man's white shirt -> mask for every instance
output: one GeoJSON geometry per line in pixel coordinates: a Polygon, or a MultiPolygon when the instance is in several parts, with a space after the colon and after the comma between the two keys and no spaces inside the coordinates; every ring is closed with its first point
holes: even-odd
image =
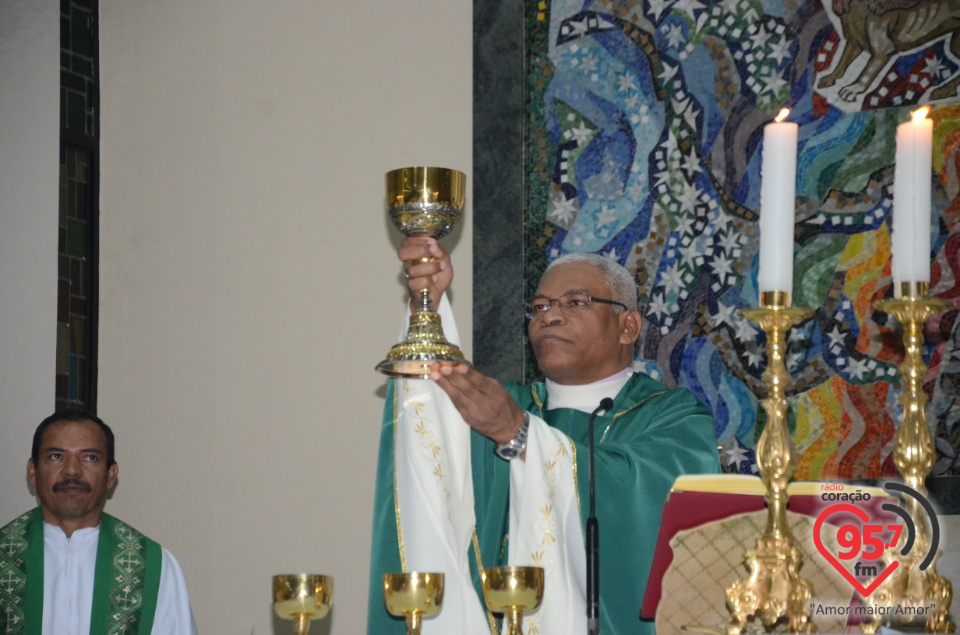
{"type": "MultiPolygon", "coordinates": [[[[100,527],[76,530],[69,539],[57,525],[44,523],[44,576],[43,635],[89,635],[96,559],[100,527]]],[[[152,631],[152,635],[196,635],[197,631],[189,601],[183,575],[178,563],[169,551],[162,549],[162,563],[156,612],[152,631]]]]}

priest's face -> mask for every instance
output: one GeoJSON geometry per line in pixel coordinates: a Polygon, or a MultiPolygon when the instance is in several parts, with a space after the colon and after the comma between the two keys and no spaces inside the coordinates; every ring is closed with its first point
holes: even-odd
{"type": "Polygon", "coordinates": [[[36,491],[46,522],[60,526],[69,537],[75,529],[98,526],[107,493],[116,485],[118,469],[116,464],[108,466],[106,434],[94,421],[61,421],[52,424],[44,430],[40,441],[38,463],[30,459],[27,468],[28,483],[36,491]]]}
{"type": "MultiPolygon", "coordinates": [[[[560,384],[581,385],[604,379],[622,370],[632,362],[633,346],[639,333],[640,316],[637,311],[628,311],[613,305],[594,302],[581,311],[564,313],[555,303],[549,311],[532,316],[528,327],[528,331],[539,366],[545,377],[560,384]]],[[[590,264],[579,262],[572,262],[552,267],[542,279],[533,301],[555,299],[570,293],[585,293],[595,298],[612,299],[612,292],[603,280],[602,272],[590,264]]]]}

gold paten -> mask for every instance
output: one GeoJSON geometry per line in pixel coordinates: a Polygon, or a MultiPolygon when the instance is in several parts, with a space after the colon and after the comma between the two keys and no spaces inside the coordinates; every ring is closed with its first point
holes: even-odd
{"type": "Polygon", "coordinates": [[[544,589],[544,569],[540,567],[524,566],[484,568],[481,573],[482,588],[485,602],[490,612],[503,613],[505,618],[506,635],[522,635],[522,612],[535,610],[541,605],[544,589]]]}
{"type": "MultiPolygon", "coordinates": [[[[893,460],[906,485],[926,496],[925,480],[933,466],[936,458],[935,446],[925,416],[926,395],[921,387],[928,368],[922,360],[923,326],[929,318],[951,306],[949,302],[928,298],[928,284],[924,282],[901,282],[900,299],[879,301],[875,307],[894,317],[903,327],[904,359],[899,368],[902,384],[902,392],[899,398],[903,411],[900,426],[894,438],[893,460]]],[[[951,633],[956,629],[948,616],[952,599],[952,584],[935,572],[939,552],[923,572],[918,568],[931,548],[932,539],[925,512],[915,498],[906,494],[903,498],[903,507],[913,520],[916,528],[915,544],[906,556],[900,555],[901,546],[885,550],[883,557],[884,568],[896,560],[899,568],[866,599],[867,606],[887,609],[886,615],[895,615],[896,607],[926,610],[912,615],[903,609],[898,619],[905,625],[925,618],[926,632],[951,633]]],[[[862,632],[874,633],[886,619],[881,618],[861,625],[862,632]]]]}
{"type": "Polygon", "coordinates": [[[428,617],[439,612],[442,606],[444,591],[444,573],[435,573],[404,572],[406,573],[386,573],[383,577],[384,601],[388,612],[393,616],[406,618],[407,635],[420,635],[422,617],[428,617]]]}
{"type": "Polygon", "coordinates": [[[765,498],[768,509],[768,519],[765,531],[752,550],[746,551],[744,564],[750,572],[749,578],[737,582],[727,589],[727,606],[732,618],[726,630],[727,635],[742,635],[750,618],[758,620],[768,629],[786,620],[792,633],[813,633],[816,629],[810,618],[809,607],[813,591],[810,583],[800,577],[799,571],[802,566],[802,555],[787,525],[786,510],[788,499],[787,487],[796,468],[795,446],[786,423],[787,408],[786,389],[790,378],[784,362],[786,332],[794,325],[814,314],[808,309],[790,307],[790,293],[776,291],[761,293],[760,308],[741,310],[741,315],[760,326],[767,336],[767,367],[762,377],[769,393],[761,403],[766,413],[766,424],[757,445],[756,456],[761,478],[766,490],[765,498]]]}
{"type": "MultiPolygon", "coordinates": [[[[391,171],[386,174],[386,192],[389,217],[394,225],[406,236],[426,235],[439,239],[448,233],[460,220],[465,202],[466,175],[456,170],[437,167],[409,167],[391,171]]],[[[386,358],[376,368],[380,372],[393,377],[424,378],[429,377],[431,364],[438,361],[467,363],[463,354],[457,346],[447,341],[443,333],[439,315],[431,310],[428,288],[419,291],[419,307],[412,315],[405,340],[391,349],[386,358]]]]}
{"type": "Polygon", "coordinates": [[[273,576],[273,598],[274,610],[279,617],[293,620],[294,631],[295,635],[308,635],[310,620],[315,619],[323,619],[328,613],[332,604],[333,578],[329,576],[309,574],[288,574],[273,576]]]}

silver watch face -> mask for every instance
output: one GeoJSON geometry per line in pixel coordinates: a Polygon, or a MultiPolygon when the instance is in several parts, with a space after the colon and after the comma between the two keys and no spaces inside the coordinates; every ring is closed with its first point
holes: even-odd
{"type": "Polygon", "coordinates": [[[512,442],[504,445],[498,445],[496,449],[496,454],[501,458],[505,460],[511,460],[518,457],[520,453],[520,448],[516,447],[512,442]]]}
{"type": "Polygon", "coordinates": [[[524,412],[523,420],[520,428],[514,438],[504,444],[497,444],[495,447],[495,454],[501,458],[508,461],[518,457],[526,450],[526,440],[528,435],[529,417],[528,413],[524,412]]]}

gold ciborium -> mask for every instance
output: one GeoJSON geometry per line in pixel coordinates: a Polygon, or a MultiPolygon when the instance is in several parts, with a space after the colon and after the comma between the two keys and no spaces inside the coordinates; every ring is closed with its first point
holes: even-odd
{"type": "Polygon", "coordinates": [[[293,620],[295,635],[308,635],[310,620],[315,619],[323,619],[328,613],[332,604],[333,578],[329,576],[308,574],[273,575],[273,592],[274,610],[279,617],[293,620]]]}
{"type": "Polygon", "coordinates": [[[444,589],[444,573],[435,573],[404,572],[406,573],[388,573],[383,575],[384,601],[389,614],[398,617],[405,617],[408,635],[420,635],[422,617],[430,616],[439,612],[442,606],[444,589]]]}
{"type": "MultiPolygon", "coordinates": [[[[386,174],[386,191],[389,216],[394,225],[406,236],[430,236],[439,239],[448,233],[460,220],[465,200],[466,176],[461,172],[441,167],[409,167],[391,171],[386,174]]],[[[428,289],[419,291],[419,307],[412,315],[405,340],[391,349],[385,360],[378,364],[377,370],[391,377],[429,378],[431,364],[437,361],[466,362],[463,354],[457,346],[447,341],[442,331],[440,315],[431,310],[428,289]]]]}
{"type": "Polygon", "coordinates": [[[523,612],[536,610],[542,602],[544,587],[544,571],[542,567],[522,566],[504,566],[484,569],[481,573],[482,587],[485,603],[490,611],[504,614],[506,625],[505,635],[523,635],[521,630],[523,612]]]}

